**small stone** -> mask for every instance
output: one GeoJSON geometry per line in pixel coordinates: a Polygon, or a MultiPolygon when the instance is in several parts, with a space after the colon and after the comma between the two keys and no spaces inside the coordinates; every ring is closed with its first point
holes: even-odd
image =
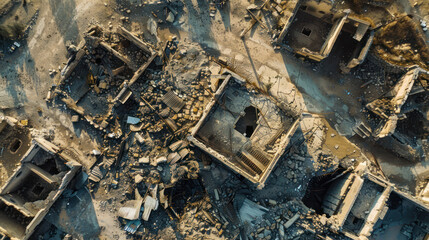
{"type": "Polygon", "coordinates": [[[143,163],[146,164],[150,162],[150,159],[147,157],[143,157],[139,159],[139,163],[143,163]]]}
{"type": "Polygon", "coordinates": [[[93,151],[92,149],[92,154],[96,156],[101,155],[101,151],[100,151],[96,149],[94,149],[93,151]]]}
{"type": "Polygon", "coordinates": [[[136,175],[134,179],[135,183],[137,183],[137,184],[141,182],[142,182],[143,178],[139,173],[138,175],[136,175]]]}
{"type": "Polygon", "coordinates": [[[266,229],[264,231],[264,237],[267,237],[271,235],[271,231],[266,229]]]}
{"type": "Polygon", "coordinates": [[[285,234],[284,228],[283,225],[280,225],[279,230],[279,234],[281,238],[284,238],[285,234]]]}
{"type": "Polygon", "coordinates": [[[171,12],[169,12],[167,17],[166,20],[167,22],[172,23],[174,22],[175,18],[174,14],[171,12]]]}
{"type": "Polygon", "coordinates": [[[79,121],[79,115],[73,115],[71,119],[72,122],[74,123],[79,121]]]}

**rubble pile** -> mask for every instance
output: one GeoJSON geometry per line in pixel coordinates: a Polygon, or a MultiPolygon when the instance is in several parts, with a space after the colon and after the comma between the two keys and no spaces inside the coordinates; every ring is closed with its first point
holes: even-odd
{"type": "Polygon", "coordinates": [[[370,85],[368,84],[375,85],[383,85],[390,80],[389,78],[383,69],[380,63],[371,56],[369,56],[367,60],[362,64],[351,71],[351,75],[356,78],[362,80],[362,83],[361,88],[370,85]]]}
{"type": "MultiPolygon", "coordinates": [[[[308,208],[299,201],[293,200],[282,203],[268,198],[265,204],[267,207],[268,212],[264,214],[261,218],[257,219],[252,223],[248,225],[250,233],[249,235],[249,239],[259,239],[263,240],[278,239],[282,240],[291,239],[313,239],[317,237],[324,239],[334,239],[330,237],[328,218],[324,215],[319,215],[314,212],[314,210],[308,208]]],[[[347,239],[345,237],[339,236],[335,236],[335,239],[347,239]]]]}
{"type": "MultiPolygon", "coordinates": [[[[14,52],[25,52],[25,65],[18,65],[17,78],[27,72],[48,80],[49,88],[43,89],[35,82],[31,94],[20,94],[21,83],[15,84],[11,75],[0,73],[0,83],[7,82],[6,89],[17,109],[7,109],[8,114],[26,116],[15,118],[0,114],[0,239],[163,239],[211,239],[294,240],[298,239],[347,240],[390,239],[393,232],[409,239],[426,239],[429,233],[429,186],[427,182],[427,166],[423,163],[429,157],[429,74],[426,70],[429,59],[429,51],[425,42],[426,20],[412,18],[397,9],[407,8],[389,0],[354,1],[270,0],[232,3],[226,0],[190,1],[139,0],[121,0],[106,2],[76,0],[76,6],[60,6],[50,3],[51,14],[41,8],[30,20],[25,35],[32,39],[25,43],[13,42],[14,52]],[[35,49],[45,37],[65,44],[61,57],[67,54],[68,62],[47,66],[30,57],[39,55],[35,49]],[[79,12],[91,6],[100,6],[105,12],[102,19],[96,15],[83,33],[79,12]],[[28,105],[38,109],[33,113],[19,101],[19,95],[30,102],[40,89],[48,91],[44,99],[28,105]],[[75,46],[68,35],[70,29],[84,37],[75,46]],[[46,16],[55,13],[55,31],[46,16]],[[63,17],[70,25],[66,33],[60,23],[63,17]],[[71,17],[61,12],[63,7],[70,7],[71,17]],[[29,30],[37,24],[35,34],[29,30]],[[410,185],[415,191],[406,191],[410,185]],[[264,31],[254,31],[255,26],[264,31]]],[[[22,7],[26,11],[27,1],[22,1],[22,7]]],[[[35,7],[39,0],[27,4],[35,7]]]]}
{"type": "MultiPolygon", "coordinates": [[[[203,208],[194,209],[190,216],[188,211],[179,216],[171,205],[171,196],[166,195],[169,190],[175,188],[176,184],[187,179],[197,179],[200,166],[187,140],[182,139],[187,135],[188,131],[201,116],[207,100],[213,96],[211,85],[208,57],[195,45],[180,45],[174,37],[166,43],[161,61],[167,62],[165,70],[149,67],[143,75],[146,81],[137,81],[129,88],[132,92],[131,98],[122,105],[116,102],[118,91],[127,87],[127,79],[133,75],[133,68],[135,69],[151,56],[126,48],[121,48],[123,40],[120,35],[104,31],[96,26],[89,28],[85,47],[81,48],[86,54],[78,64],[87,64],[91,74],[86,77],[86,82],[91,87],[88,91],[95,92],[102,102],[107,97],[110,111],[107,115],[88,116],[83,109],[79,114],[97,129],[103,130],[103,146],[91,153],[99,159],[89,175],[90,183],[89,188],[92,193],[106,195],[123,193],[103,202],[103,208],[110,206],[109,211],[118,213],[122,225],[126,231],[137,236],[151,234],[157,231],[155,228],[146,233],[146,224],[139,220],[139,213],[144,221],[151,221],[151,210],[156,211],[161,205],[173,219],[181,219],[179,228],[184,236],[192,236],[200,234],[196,229],[202,226],[209,216],[210,221],[205,224],[206,234],[221,237],[223,231],[208,213],[213,210],[208,203],[202,204],[203,208]],[[108,46],[96,47],[106,41],[108,46]],[[199,218],[196,210],[204,212],[199,218]],[[139,205],[146,210],[141,213],[139,205]],[[128,65],[127,58],[133,59],[128,65]],[[115,69],[110,65],[119,64],[115,69]],[[203,221],[195,225],[193,221],[203,221]],[[117,203],[124,207],[118,208],[117,203]],[[193,219],[186,220],[189,216],[193,219]],[[106,52],[110,48],[115,49],[106,52]]],[[[66,77],[62,84],[56,92],[67,97],[74,82],[66,77]]],[[[66,105],[77,113],[82,107],[76,106],[77,100],[66,105]]],[[[82,78],[73,72],[71,78],[82,78]]],[[[78,54],[80,50],[75,50],[74,54],[78,54]]],[[[90,101],[93,105],[97,100],[90,101]]]]}
{"type": "Polygon", "coordinates": [[[304,167],[305,161],[310,161],[310,157],[306,155],[299,155],[293,151],[291,151],[285,156],[285,160],[283,164],[279,165],[279,167],[273,172],[277,176],[284,176],[291,182],[297,183],[297,182],[301,183],[307,176],[307,175],[304,170],[305,166],[304,167]]]}
{"type": "Polygon", "coordinates": [[[318,158],[317,163],[314,164],[316,170],[322,169],[322,171],[324,171],[338,167],[339,159],[334,155],[331,153],[328,152],[324,153],[320,153],[319,157],[318,158]]]}
{"type": "Polygon", "coordinates": [[[409,67],[415,64],[427,69],[428,67],[429,55],[429,51],[419,26],[408,16],[402,16],[385,26],[379,31],[374,40],[374,50],[379,57],[390,63],[401,66],[409,67]]]}
{"type": "Polygon", "coordinates": [[[223,225],[219,219],[221,217],[215,217],[218,215],[214,210],[213,206],[207,196],[201,200],[197,202],[188,203],[178,225],[178,229],[183,237],[186,239],[201,239],[205,238],[218,239],[226,239],[223,233],[225,231],[226,225],[223,225]]]}

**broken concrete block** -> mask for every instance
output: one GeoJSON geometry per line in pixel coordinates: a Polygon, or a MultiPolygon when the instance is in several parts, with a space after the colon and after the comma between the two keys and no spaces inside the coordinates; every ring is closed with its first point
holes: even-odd
{"type": "Polygon", "coordinates": [[[93,151],[92,149],[92,154],[96,156],[101,155],[101,151],[94,149],[93,151]]]}
{"type": "Polygon", "coordinates": [[[132,124],[134,125],[139,123],[140,121],[140,119],[135,117],[129,116],[127,118],[127,122],[128,124],[132,124]]]}
{"type": "Polygon", "coordinates": [[[152,211],[157,209],[159,204],[158,200],[150,196],[146,196],[144,204],[144,211],[142,217],[143,220],[148,221],[150,215],[152,211]]]}
{"type": "Polygon", "coordinates": [[[140,133],[136,133],[135,136],[136,140],[141,144],[144,143],[144,138],[142,137],[140,133]]]}
{"type": "Polygon", "coordinates": [[[172,14],[174,13],[170,11],[168,14],[168,15],[166,19],[167,22],[172,23],[174,22],[175,18],[174,14],[172,14]]]}
{"type": "Polygon", "coordinates": [[[139,163],[148,164],[150,161],[151,160],[147,157],[143,157],[139,159],[139,163]]]}
{"type": "Polygon", "coordinates": [[[177,141],[173,143],[169,146],[169,149],[174,152],[178,150],[184,145],[185,145],[185,141],[181,140],[180,140],[178,141],[177,141]]]}
{"type": "Polygon", "coordinates": [[[125,203],[124,207],[121,207],[118,212],[118,216],[129,220],[135,220],[139,218],[142,202],[143,204],[143,199],[139,193],[137,189],[135,189],[135,191],[136,199],[134,200],[129,201],[125,203]]]}
{"type": "Polygon", "coordinates": [[[71,123],[72,121],[74,123],[79,121],[79,115],[73,115],[71,119],[71,123]]]}
{"type": "Polygon", "coordinates": [[[160,157],[159,157],[152,162],[151,165],[156,166],[161,163],[163,163],[167,161],[167,158],[164,156],[160,157]]]}
{"type": "Polygon", "coordinates": [[[282,240],[285,236],[285,233],[283,225],[280,225],[279,230],[279,234],[282,240]]]}
{"type": "Polygon", "coordinates": [[[98,87],[101,89],[107,89],[108,88],[108,84],[107,83],[103,81],[104,82],[100,82],[98,87]]]}
{"type": "Polygon", "coordinates": [[[284,228],[286,229],[290,227],[294,222],[295,224],[296,219],[297,221],[300,216],[299,212],[298,214],[297,212],[295,215],[284,224],[284,228]]]}
{"type": "Polygon", "coordinates": [[[263,207],[256,203],[246,198],[245,198],[243,202],[242,206],[239,210],[239,216],[243,223],[246,222],[251,223],[255,218],[262,217],[268,210],[267,208],[263,207]]]}
{"type": "Polygon", "coordinates": [[[137,183],[137,184],[141,182],[142,182],[143,178],[144,179],[140,174],[137,174],[134,179],[135,183],[137,183]]]}
{"type": "Polygon", "coordinates": [[[170,153],[167,158],[167,160],[170,164],[171,165],[175,164],[175,163],[181,159],[181,157],[179,153],[175,152],[171,153],[170,153]]]}
{"type": "Polygon", "coordinates": [[[157,36],[157,29],[158,27],[156,22],[152,17],[150,18],[149,19],[147,23],[147,28],[152,35],[157,36]]]}
{"type": "Polygon", "coordinates": [[[220,197],[219,199],[219,194],[217,189],[214,189],[215,199],[217,201],[219,201],[220,197]]]}
{"type": "Polygon", "coordinates": [[[185,149],[183,149],[179,151],[179,155],[180,155],[182,159],[186,157],[189,153],[190,152],[189,149],[183,148],[185,149]]]}

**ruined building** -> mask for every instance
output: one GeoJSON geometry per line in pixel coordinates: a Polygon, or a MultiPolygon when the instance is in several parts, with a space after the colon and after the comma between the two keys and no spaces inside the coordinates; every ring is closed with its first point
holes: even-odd
{"type": "Polygon", "coordinates": [[[325,59],[330,55],[334,58],[339,59],[342,71],[347,72],[351,69],[362,63],[368,53],[374,37],[370,22],[358,16],[352,14],[350,10],[338,11],[334,11],[331,1],[298,1],[292,15],[288,16],[287,22],[284,26],[277,41],[280,45],[284,45],[292,52],[305,57],[319,62],[325,59]],[[333,51],[335,45],[341,45],[344,50],[333,51]]]}
{"type": "Polygon", "coordinates": [[[73,54],[66,67],[62,71],[59,85],[56,89],[49,92],[47,100],[51,100],[57,95],[65,104],[77,114],[72,122],[76,122],[82,119],[89,123],[95,128],[110,134],[111,137],[118,137],[122,135],[119,125],[115,117],[114,109],[126,103],[132,94],[132,87],[158,55],[151,47],[123,27],[119,27],[116,32],[104,32],[102,28],[98,26],[94,26],[87,31],[84,41],[77,48],[72,50],[73,54]],[[125,79],[124,75],[133,76],[129,79],[125,79]]]}
{"type": "Polygon", "coordinates": [[[429,107],[428,103],[429,73],[419,67],[411,67],[388,93],[377,99],[365,105],[376,117],[375,129],[372,135],[384,146],[394,151],[398,154],[412,161],[420,161],[428,157],[429,149],[427,138],[429,134],[429,107]]]}
{"type": "Polygon", "coordinates": [[[8,116],[5,116],[2,120],[0,117],[0,158],[7,159],[7,161],[2,161],[0,165],[0,186],[6,183],[8,179],[13,173],[16,168],[19,164],[22,157],[27,151],[31,144],[31,138],[29,132],[18,120],[8,116]]]}
{"type": "Polygon", "coordinates": [[[76,162],[72,157],[65,152],[60,151],[58,147],[42,139],[35,139],[27,152],[21,159],[21,165],[1,188],[0,193],[0,239],[7,237],[11,239],[28,239],[38,225],[44,218],[50,208],[59,197],[76,174],[81,169],[81,165],[76,162]]]}
{"type": "Polygon", "coordinates": [[[245,80],[231,72],[225,71],[225,78],[211,101],[207,106],[202,117],[188,138],[195,145],[252,182],[258,185],[258,188],[263,188],[265,182],[278,161],[282,156],[291,138],[298,126],[299,118],[288,116],[266,96],[256,90],[248,89],[245,85],[245,80]]]}
{"type": "Polygon", "coordinates": [[[399,191],[393,184],[382,179],[368,172],[364,163],[362,163],[352,172],[345,172],[334,179],[323,198],[322,210],[326,214],[331,225],[332,230],[336,231],[340,231],[350,238],[355,240],[374,239],[388,239],[399,234],[398,229],[404,235],[410,237],[412,232],[414,237],[421,236],[413,239],[423,239],[429,232],[429,207],[410,195],[399,191]],[[402,225],[406,226],[401,229],[396,228],[402,225]]]}

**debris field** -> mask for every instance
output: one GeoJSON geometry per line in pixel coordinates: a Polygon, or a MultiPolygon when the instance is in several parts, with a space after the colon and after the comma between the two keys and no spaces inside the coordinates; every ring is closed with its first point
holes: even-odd
{"type": "Polygon", "coordinates": [[[429,50],[429,5],[423,0],[164,0],[4,0],[0,4],[0,240],[83,239],[196,239],[287,240],[297,239],[346,240],[429,240],[429,50]]]}

